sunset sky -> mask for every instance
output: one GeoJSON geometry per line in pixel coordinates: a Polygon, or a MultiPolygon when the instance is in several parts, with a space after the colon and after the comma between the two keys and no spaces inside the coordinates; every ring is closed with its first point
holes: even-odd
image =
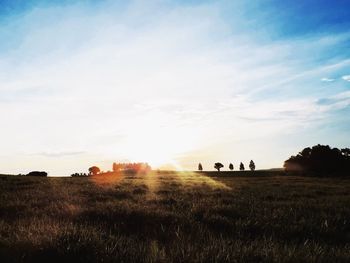
{"type": "Polygon", "coordinates": [[[221,161],[227,170],[229,161],[237,168],[240,161],[247,165],[252,158],[258,168],[282,167],[283,161],[303,148],[320,143],[342,148],[350,146],[350,4],[348,0],[261,1],[163,1],[159,0],[135,1],[60,1],[0,0],[0,116],[1,120],[0,145],[0,173],[27,173],[32,170],[46,170],[51,175],[66,175],[76,172],[85,172],[89,166],[96,165],[109,171],[113,161],[147,161],[154,167],[172,167],[191,170],[196,169],[198,162],[202,162],[204,169],[212,170],[214,162],[221,161]]]}

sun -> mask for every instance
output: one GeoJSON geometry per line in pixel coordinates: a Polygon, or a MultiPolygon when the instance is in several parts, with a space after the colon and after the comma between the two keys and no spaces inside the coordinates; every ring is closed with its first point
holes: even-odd
{"type": "Polygon", "coordinates": [[[130,131],[125,139],[122,143],[123,153],[127,159],[133,162],[147,162],[154,168],[169,167],[173,167],[180,170],[181,168],[177,160],[179,156],[185,152],[194,149],[194,142],[193,137],[190,132],[180,129],[159,127],[154,127],[152,128],[139,129],[130,131]]]}

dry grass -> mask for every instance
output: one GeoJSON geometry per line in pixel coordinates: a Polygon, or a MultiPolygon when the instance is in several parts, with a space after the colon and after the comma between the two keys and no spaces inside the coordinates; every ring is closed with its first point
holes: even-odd
{"type": "Polygon", "coordinates": [[[105,178],[38,178],[7,176],[0,176],[0,262],[67,262],[71,261],[78,262],[350,262],[350,179],[337,179],[276,176],[272,175],[268,176],[210,177],[198,174],[186,173],[154,173],[142,176],[125,176],[105,178]]]}

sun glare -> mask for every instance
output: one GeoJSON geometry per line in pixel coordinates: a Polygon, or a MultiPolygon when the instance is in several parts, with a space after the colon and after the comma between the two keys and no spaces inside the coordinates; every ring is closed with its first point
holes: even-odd
{"type": "Polygon", "coordinates": [[[181,168],[177,160],[180,155],[187,151],[194,149],[195,145],[193,138],[190,133],[180,129],[175,129],[154,127],[154,128],[139,129],[129,132],[128,136],[123,143],[123,147],[122,148],[126,158],[127,159],[133,162],[147,162],[154,168],[168,168],[181,169],[181,168]]]}

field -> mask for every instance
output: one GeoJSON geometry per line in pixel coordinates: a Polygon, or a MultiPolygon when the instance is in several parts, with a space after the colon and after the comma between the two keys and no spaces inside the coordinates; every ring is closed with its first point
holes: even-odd
{"type": "Polygon", "coordinates": [[[137,176],[121,176],[78,178],[42,178],[11,176],[0,176],[0,262],[222,262],[350,262],[350,180],[343,178],[324,178],[284,176],[278,174],[226,173],[219,177],[214,174],[155,172],[149,175],[137,176]]]}

